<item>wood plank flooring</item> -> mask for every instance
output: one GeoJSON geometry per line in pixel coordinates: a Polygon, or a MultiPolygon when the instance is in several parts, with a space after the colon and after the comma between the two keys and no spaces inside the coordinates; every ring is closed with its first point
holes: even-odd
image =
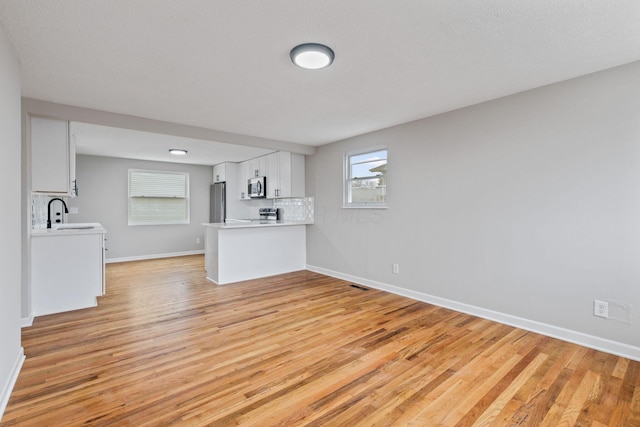
{"type": "Polygon", "coordinates": [[[23,329],[23,344],[27,358],[0,425],[5,426],[383,426],[640,426],[640,363],[372,289],[360,290],[341,280],[306,271],[219,287],[205,280],[202,255],[176,258],[107,265],[107,295],[100,299],[99,307],[37,318],[32,327],[23,329]]]}

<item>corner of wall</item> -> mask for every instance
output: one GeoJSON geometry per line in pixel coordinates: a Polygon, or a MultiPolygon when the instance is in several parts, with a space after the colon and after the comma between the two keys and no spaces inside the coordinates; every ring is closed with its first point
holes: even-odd
{"type": "Polygon", "coordinates": [[[2,386],[0,394],[0,420],[1,420],[8,403],[10,396],[18,377],[18,375],[21,369],[25,359],[24,349],[20,346],[18,354],[15,360],[13,367],[7,380],[2,386]]]}

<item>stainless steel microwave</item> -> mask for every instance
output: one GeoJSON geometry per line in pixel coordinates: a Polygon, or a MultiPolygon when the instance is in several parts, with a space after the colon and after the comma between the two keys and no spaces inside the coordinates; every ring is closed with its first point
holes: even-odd
{"type": "Polygon", "coordinates": [[[266,198],[266,177],[263,176],[261,177],[250,178],[248,181],[248,194],[250,198],[266,198]]]}

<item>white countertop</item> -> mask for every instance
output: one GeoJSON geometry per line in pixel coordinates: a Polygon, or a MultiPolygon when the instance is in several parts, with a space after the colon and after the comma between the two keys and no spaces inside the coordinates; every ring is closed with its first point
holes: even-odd
{"type": "Polygon", "coordinates": [[[224,223],[203,223],[202,225],[206,227],[213,227],[223,229],[245,228],[268,227],[274,227],[291,226],[312,224],[312,222],[302,221],[292,221],[260,220],[228,220],[224,223]]]}
{"type": "Polygon", "coordinates": [[[87,234],[106,234],[107,232],[105,228],[99,223],[68,223],[66,224],[54,224],[51,229],[35,229],[31,230],[31,237],[52,236],[87,234]]]}

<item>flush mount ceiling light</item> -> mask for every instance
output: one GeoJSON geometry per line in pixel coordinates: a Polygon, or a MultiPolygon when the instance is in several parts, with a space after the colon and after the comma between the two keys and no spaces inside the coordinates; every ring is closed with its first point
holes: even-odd
{"type": "Polygon", "coordinates": [[[314,43],[304,43],[306,44],[301,44],[293,48],[290,53],[290,56],[293,63],[298,66],[307,69],[320,69],[329,66],[333,61],[335,56],[333,50],[325,45],[314,43]]]}
{"type": "Polygon", "coordinates": [[[187,154],[187,150],[181,149],[169,149],[169,152],[174,155],[185,155],[187,154]]]}

